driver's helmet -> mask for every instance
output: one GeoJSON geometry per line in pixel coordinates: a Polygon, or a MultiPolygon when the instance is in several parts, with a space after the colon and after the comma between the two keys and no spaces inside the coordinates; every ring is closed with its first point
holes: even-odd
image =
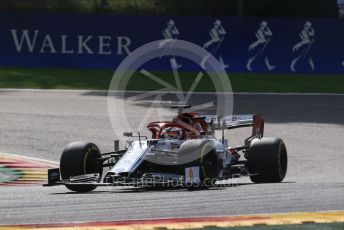
{"type": "Polygon", "coordinates": [[[180,119],[185,123],[191,125],[193,124],[193,114],[189,113],[186,113],[182,114],[180,119]]]}
{"type": "Polygon", "coordinates": [[[183,135],[182,129],[177,127],[169,127],[165,129],[161,132],[161,137],[163,138],[176,139],[180,139],[178,140],[182,139],[183,135]]]}

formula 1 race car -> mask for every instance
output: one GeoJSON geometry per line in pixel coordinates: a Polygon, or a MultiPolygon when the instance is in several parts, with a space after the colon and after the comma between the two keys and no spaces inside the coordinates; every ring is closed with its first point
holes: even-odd
{"type": "Polygon", "coordinates": [[[178,109],[178,116],[170,121],[163,121],[148,123],[147,128],[152,134],[151,138],[139,134],[135,136],[129,132],[123,134],[128,138],[125,149],[119,149],[119,141],[115,141],[115,151],[107,153],[101,153],[98,147],[93,143],[75,142],[68,144],[63,150],[60,161],[60,168],[48,169],[48,182],[45,186],[65,185],[68,189],[78,192],[86,192],[94,190],[98,186],[124,186],[167,187],[174,186],[192,189],[199,188],[207,188],[218,185],[219,181],[248,175],[253,183],[275,183],[282,182],[287,172],[287,150],[283,141],[278,138],[263,138],[264,128],[264,119],[259,115],[234,115],[223,117],[216,115],[208,115],[200,116],[195,113],[185,113],[182,109],[192,107],[188,105],[172,106],[178,109]],[[244,145],[237,147],[229,147],[228,142],[224,137],[224,130],[252,126],[252,135],[244,141],[244,145]],[[216,139],[215,130],[222,130],[222,138],[216,139]],[[110,168],[102,178],[103,169],[110,168]]]}

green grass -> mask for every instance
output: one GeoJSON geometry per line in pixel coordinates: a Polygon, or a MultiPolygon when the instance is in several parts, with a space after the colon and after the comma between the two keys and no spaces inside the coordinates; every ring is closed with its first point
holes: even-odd
{"type": "MultiPolygon", "coordinates": [[[[113,74],[113,70],[89,70],[67,69],[39,68],[0,68],[0,88],[20,88],[43,89],[77,89],[100,90],[108,90],[113,74]]],[[[344,75],[311,75],[289,74],[266,74],[244,73],[229,73],[231,83],[234,92],[278,92],[317,93],[344,93],[344,75]]],[[[127,90],[152,90],[163,89],[159,84],[139,73],[134,73],[125,88],[127,90]]],[[[183,90],[188,90],[195,79],[197,74],[192,72],[181,72],[180,77],[182,82],[183,90]]],[[[205,92],[214,91],[214,85],[210,79],[206,74],[201,80],[195,91],[200,91],[205,92]]],[[[153,71],[154,74],[172,85],[176,86],[172,73],[153,71]]]]}
{"type": "Polygon", "coordinates": [[[226,229],[231,230],[343,230],[344,228],[344,223],[327,223],[323,224],[307,223],[308,224],[288,225],[276,225],[274,226],[260,225],[248,227],[240,227],[220,228],[201,228],[204,230],[222,230],[226,229]]]}
{"type": "Polygon", "coordinates": [[[20,88],[43,89],[90,89],[94,90],[103,89],[107,89],[110,83],[112,76],[112,71],[88,70],[62,69],[55,69],[51,68],[47,69],[29,68],[0,68],[0,88],[20,88]]]}

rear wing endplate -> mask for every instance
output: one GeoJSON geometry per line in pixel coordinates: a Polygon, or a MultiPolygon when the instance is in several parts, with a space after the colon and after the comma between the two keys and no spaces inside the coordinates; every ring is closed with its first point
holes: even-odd
{"type": "Polygon", "coordinates": [[[264,134],[264,125],[265,121],[263,117],[262,116],[258,114],[253,114],[255,115],[232,115],[223,117],[219,115],[205,115],[205,120],[209,126],[210,126],[215,130],[228,129],[232,129],[244,127],[252,127],[252,133],[250,137],[245,140],[245,144],[249,144],[254,138],[262,138],[264,134]]]}

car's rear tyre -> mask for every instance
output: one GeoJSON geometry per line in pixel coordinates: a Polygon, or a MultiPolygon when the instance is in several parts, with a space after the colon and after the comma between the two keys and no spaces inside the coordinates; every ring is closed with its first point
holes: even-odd
{"type": "MultiPolygon", "coordinates": [[[[74,142],[67,145],[64,149],[61,156],[60,161],[60,173],[62,179],[67,179],[71,177],[85,174],[100,173],[99,182],[101,178],[103,168],[101,163],[97,159],[101,158],[101,154],[99,149],[96,145],[92,143],[82,142],[74,142]]],[[[78,192],[88,192],[93,190],[97,187],[94,185],[66,185],[67,188],[73,191],[78,192]]]]}
{"type": "Polygon", "coordinates": [[[277,183],[282,182],[286,175],[288,162],[287,151],[286,147],[284,143],[281,139],[277,138],[264,138],[260,139],[256,139],[252,141],[248,150],[248,158],[247,156],[249,173],[254,175],[250,176],[251,181],[257,183],[277,183]]]}

